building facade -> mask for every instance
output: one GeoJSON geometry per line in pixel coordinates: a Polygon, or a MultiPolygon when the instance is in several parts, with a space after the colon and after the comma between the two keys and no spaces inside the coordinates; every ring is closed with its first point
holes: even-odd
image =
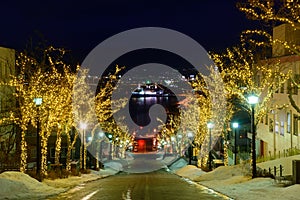
{"type": "MultiPolygon", "coordinates": [[[[300,149],[300,137],[299,135],[300,131],[299,126],[300,114],[293,105],[300,107],[300,92],[298,88],[294,83],[300,83],[300,55],[293,54],[281,44],[277,44],[272,47],[272,59],[280,60],[281,68],[287,71],[292,70],[292,78],[281,86],[279,90],[274,94],[270,104],[270,110],[260,122],[257,127],[257,155],[276,157],[287,155],[296,149],[300,149]],[[289,93],[293,100],[293,101],[290,100],[289,93]]],[[[300,30],[296,30],[287,24],[283,24],[273,29],[273,38],[300,46],[300,30]]]]}
{"type": "MultiPolygon", "coordinates": [[[[16,103],[14,95],[15,90],[14,87],[6,85],[10,80],[15,73],[15,51],[12,49],[0,47],[0,83],[1,81],[0,88],[0,120],[6,118],[10,116],[10,112],[16,108],[16,103]]],[[[0,123],[0,164],[6,163],[14,163],[14,158],[16,158],[15,154],[17,149],[16,140],[17,140],[16,133],[16,126],[11,122],[4,121],[6,122],[0,123]]]]}

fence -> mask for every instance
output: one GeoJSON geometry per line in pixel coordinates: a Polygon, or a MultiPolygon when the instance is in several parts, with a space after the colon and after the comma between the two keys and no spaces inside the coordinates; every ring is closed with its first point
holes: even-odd
{"type": "Polygon", "coordinates": [[[19,163],[13,162],[10,162],[6,163],[0,163],[0,173],[4,172],[5,171],[18,171],[20,170],[20,166],[19,163]]]}
{"type": "MultiPolygon", "coordinates": [[[[287,175],[283,176],[283,171],[284,169],[282,165],[279,165],[279,167],[275,166],[274,165],[273,169],[271,168],[268,169],[268,175],[272,175],[272,176],[274,179],[276,184],[284,186],[288,186],[293,184],[292,177],[293,179],[292,175],[287,175]]],[[[265,174],[267,174],[267,170],[265,168],[262,173],[265,174]]]]}
{"type": "Polygon", "coordinates": [[[258,156],[257,159],[257,163],[267,161],[276,159],[284,157],[294,156],[295,155],[299,155],[300,153],[300,149],[296,147],[293,148],[285,149],[282,151],[278,151],[278,153],[274,155],[273,153],[273,156],[269,150],[269,155],[265,156],[258,156]]]}

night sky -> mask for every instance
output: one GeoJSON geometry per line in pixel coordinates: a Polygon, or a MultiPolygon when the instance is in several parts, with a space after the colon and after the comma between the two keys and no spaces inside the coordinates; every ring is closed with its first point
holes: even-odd
{"type": "Polygon", "coordinates": [[[30,1],[10,1],[1,2],[1,19],[0,46],[23,50],[32,37],[33,42],[38,41],[46,40],[48,44],[58,47],[63,47],[70,50],[78,62],[82,62],[84,58],[94,47],[107,38],[119,32],[134,28],[152,26],[174,29],[191,37],[197,41],[208,51],[219,51],[234,44],[238,43],[241,31],[255,26],[255,22],[250,22],[246,19],[245,15],[238,10],[235,5],[237,1],[224,0],[172,1],[168,0],[160,1],[125,0],[95,1],[60,1],[48,1],[50,2],[38,1],[34,2],[30,1]]]}

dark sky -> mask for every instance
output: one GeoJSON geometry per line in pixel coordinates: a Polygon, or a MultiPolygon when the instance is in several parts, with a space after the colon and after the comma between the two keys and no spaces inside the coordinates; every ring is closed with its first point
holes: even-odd
{"type": "Polygon", "coordinates": [[[91,1],[87,0],[79,1],[58,1],[54,0],[49,2],[39,1],[34,2],[30,1],[10,1],[1,2],[1,13],[0,46],[10,47],[21,51],[32,37],[36,42],[41,35],[48,43],[58,47],[63,47],[70,50],[79,62],[97,45],[105,39],[117,33],[133,28],[151,26],[161,27],[173,29],[183,33],[191,37],[197,41],[208,51],[219,51],[238,42],[240,32],[254,25],[254,23],[249,23],[244,14],[239,11],[235,5],[237,1],[229,0],[185,0],[176,1],[165,0],[157,1],[127,0],[91,1]]]}

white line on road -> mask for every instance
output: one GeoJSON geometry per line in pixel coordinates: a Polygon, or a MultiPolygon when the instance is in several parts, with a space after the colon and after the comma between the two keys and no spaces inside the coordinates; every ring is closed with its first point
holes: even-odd
{"type": "Polygon", "coordinates": [[[126,197],[124,193],[122,195],[122,199],[125,200],[132,200],[131,197],[131,190],[129,187],[126,193],[126,197]]]}
{"type": "Polygon", "coordinates": [[[84,200],[88,200],[100,190],[97,190],[93,192],[81,199],[84,200]]]}

